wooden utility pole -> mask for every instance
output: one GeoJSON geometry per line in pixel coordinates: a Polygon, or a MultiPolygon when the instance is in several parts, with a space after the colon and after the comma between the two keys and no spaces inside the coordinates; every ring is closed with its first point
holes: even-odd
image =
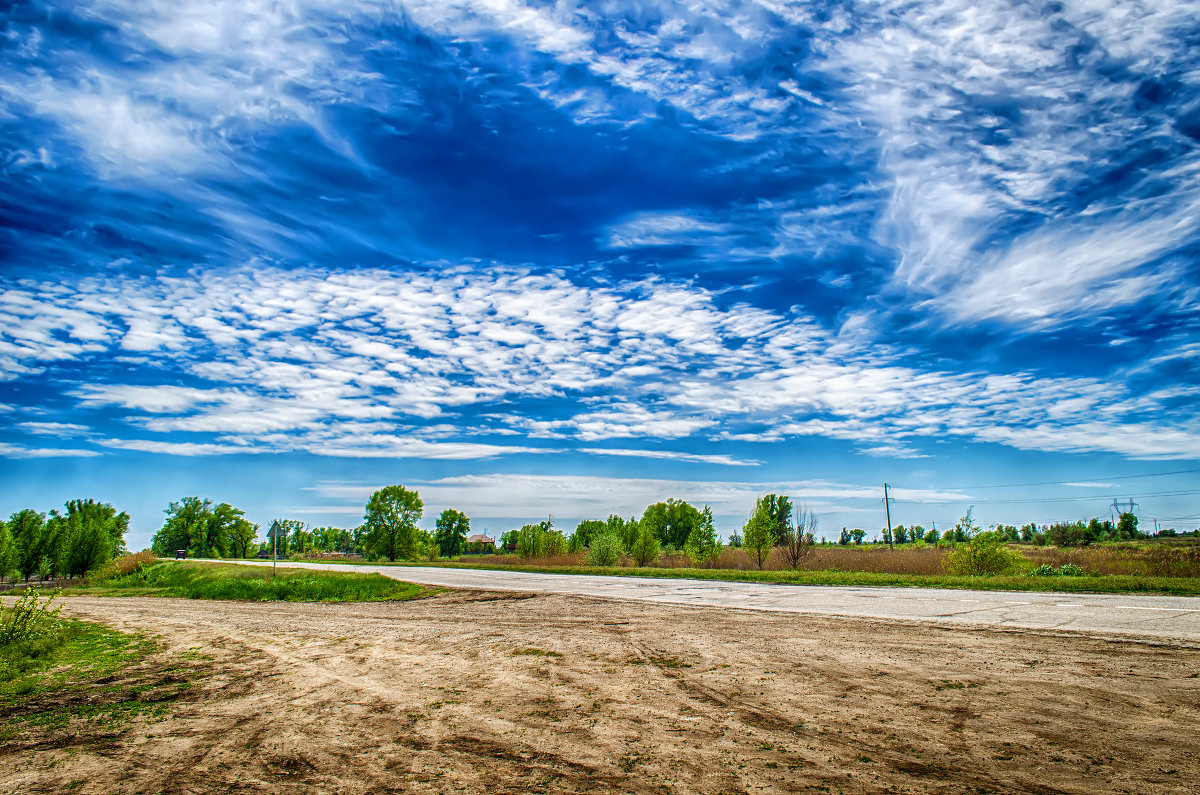
{"type": "Polygon", "coordinates": [[[888,495],[888,485],[885,481],[884,486],[884,496],[883,500],[885,505],[885,510],[887,522],[887,526],[889,550],[894,550],[893,543],[893,536],[890,518],[890,499],[888,495]]]}

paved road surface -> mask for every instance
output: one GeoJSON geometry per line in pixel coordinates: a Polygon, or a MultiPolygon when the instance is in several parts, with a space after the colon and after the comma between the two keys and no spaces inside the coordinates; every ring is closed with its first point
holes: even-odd
{"type": "MultiPolygon", "coordinates": [[[[450,568],[311,563],[302,561],[280,561],[278,566],[380,574],[407,582],[467,589],[556,593],[671,604],[922,621],[969,625],[1070,630],[1094,633],[1110,633],[1200,641],[1200,597],[1067,594],[928,589],[916,588],[816,586],[653,578],[551,574],[450,568]]],[[[237,561],[251,565],[271,565],[269,561],[237,561]]]]}

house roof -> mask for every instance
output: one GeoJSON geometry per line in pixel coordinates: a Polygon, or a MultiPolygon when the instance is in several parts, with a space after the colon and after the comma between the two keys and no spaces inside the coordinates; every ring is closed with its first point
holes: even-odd
{"type": "Polygon", "coordinates": [[[494,539],[486,534],[480,533],[482,534],[475,534],[468,537],[468,543],[494,543],[494,539]]]}

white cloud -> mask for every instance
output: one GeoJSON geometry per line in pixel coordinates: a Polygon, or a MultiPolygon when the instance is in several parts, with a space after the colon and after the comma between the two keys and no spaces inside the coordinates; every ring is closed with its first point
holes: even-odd
{"type": "Polygon", "coordinates": [[[0,443],[0,456],[11,458],[47,458],[70,457],[93,457],[101,455],[98,451],[83,449],[31,448],[5,443],[0,443]]]}
{"type": "Polygon", "coordinates": [[[64,437],[86,435],[90,430],[88,426],[79,424],[54,422],[23,422],[17,424],[17,428],[30,434],[64,437]]]}
{"type": "Polygon", "coordinates": [[[1196,418],[1182,410],[1178,388],[1136,394],[1122,387],[1119,373],[1104,379],[946,371],[915,366],[907,354],[845,329],[836,336],[800,312],[776,313],[739,305],[718,308],[714,294],[698,287],[651,280],[617,286],[578,286],[561,277],[500,268],[485,271],[445,268],[440,274],[303,270],[211,273],[203,285],[170,279],[122,278],[63,286],[31,285],[4,294],[9,320],[0,325],[0,340],[15,362],[32,373],[68,360],[83,363],[122,352],[127,328],[148,321],[177,330],[178,346],[205,350],[205,358],[179,354],[171,347],[143,351],[138,384],[91,382],[67,389],[83,409],[123,408],[129,425],[143,432],[209,434],[193,449],[224,453],[224,446],[378,457],[473,458],[541,450],[463,438],[490,434],[575,439],[697,438],[770,441],[812,435],[855,441],[869,454],[911,457],[914,440],[954,437],[1040,450],[1106,450],[1136,457],[1192,457],[1200,439],[1196,418]],[[418,430],[437,418],[439,448],[418,430]],[[44,318],[64,318],[61,329],[29,330],[44,318]],[[486,419],[466,422],[458,414],[469,408],[487,412],[486,419]]]}
{"type": "Polygon", "coordinates": [[[670,460],[731,466],[759,466],[762,462],[754,460],[742,460],[719,454],[698,454],[674,451],[652,450],[590,448],[577,448],[577,451],[595,455],[605,455],[623,457],[637,457],[670,460]]]}

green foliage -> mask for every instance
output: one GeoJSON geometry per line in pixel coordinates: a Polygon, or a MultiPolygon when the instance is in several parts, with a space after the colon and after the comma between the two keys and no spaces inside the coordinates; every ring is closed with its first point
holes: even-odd
{"type": "Polygon", "coordinates": [[[659,556],[661,549],[659,538],[652,525],[639,521],[636,532],[628,549],[628,553],[637,567],[647,566],[654,562],[659,556]]]}
{"type": "Polygon", "coordinates": [[[158,555],[169,556],[181,549],[188,551],[189,556],[200,558],[224,558],[231,554],[231,536],[244,518],[244,512],[226,503],[214,504],[210,500],[187,496],[178,502],[172,502],[165,511],[167,518],[163,526],[152,539],[152,548],[158,555]]]}
{"type": "Polygon", "coordinates": [[[469,518],[463,513],[454,509],[447,508],[441,513],[436,521],[434,539],[441,555],[445,557],[452,557],[465,553],[467,546],[467,540],[470,530],[469,518]]]}
{"type": "Polygon", "coordinates": [[[767,494],[761,500],[765,518],[773,530],[776,545],[782,543],[788,531],[791,527],[792,505],[788,497],[774,494],[767,494]]]}
{"type": "Polygon", "coordinates": [[[656,503],[646,508],[639,523],[648,526],[661,544],[677,549],[683,547],[692,531],[701,520],[700,512],[693,506],[682,500],[669,499],[665,502],[656,503]]]}
{"type": "Polygon", "coordinates": [[[1081,566],[1069,563],[1056,567],[1051,564],[1041,564],[1029,572],[1029,576],[1042,577],[1055,577],[1059,576],[1078,577],[1086,576],[1086,570],[1081,566]]]}
{"type": "Polygon", "coordinates": [[[16,550],[16,567],[21,577],[26,580],[41,570],[45,556],[45,515],[30,509],[26,509],[12,514],[7,524],[12,534],[16,550]]]}
{"type": "Polygon", "coordinates": [[[398,485],[390,485],[374,492],[367,502],[364,519],[366,531],[366,549],[373,557],[394,560],[398,558],[411,559],[424,550],[418,544],[424,540],[416,525],[423,512],[423,504],[417,492],[398,485]]]}
{"type": "Polygon", "coordinates": [[[842,546],[846,546],[850,545],[851,541],[851,535],[847,528],[843,526],[839,537],[838,544],[842,546]]]}
{"type": "Polygon", "coordinates": [[[554,530],[549,519],[538,523],[525,525],[517,532],[516,545],[517,554],[523,558],[552,556],[564,554],[567,550],[567,543],[561,532],[554,530]]]}
{"type": "Polygon", "coordinates": [[[374,574],[357,574],[288,568],[280,568],[272,578],[271,567],[169,561],[160,563],[108,581],[100,592],[227,600],[270,601],[310,601],[341,602],[402,600],[413,598],[419,593],[420,587],[374,574]]]}
{"type": "MultiPolygon", "coordinates": [[[[305,523],[299,520],[287,519],[274,519],[271,524],[266,534],[266,550],[273,556],[287,557],[292,552],[295,539],[305,531],[305,523]]],[[[303,546],[303,539],[300,540],[301,546],[303,546]]]]}
{"type": "Polygon", "coordinates": [[[777,532],[776,517],[779,505],[772,494],[757,500],[755,508],[743,528],[743,545],[760,570],[775,544],[778,536],[777,532]]]}
{"type": "Polygon", "coordinates": [[[622,554],[622,548],[620,539],[615,533],[604,531],[591,537],[588,549],[588,560],[590,565],[595,566],[609,567],[617,565],[622,554]]]}
{"type": "Polygon", "coordinates": [[[568,541],[568,551],[576,552],[590,547],[593,538],[597,537],[608,529],[605,522],[598,520],[584,520],[579,523],[568,541]]]}
{"type": "Polygon", "coordinates": [[[5,522],[0,521],[0,578],[13,577],[17,571],[17,549],[11,532],[5,522]]]}
{"type": "Polygon", "coordinates": [[[1115,532],[1116,539],[1135,539],[1141,537],[1138,528],[1138,520],[1137,516],[1130,512],[1123,512],[1119,516],[1115,532]]]}
{"type": "Polygon", "coordinates": [[[865,536],[865,532],[860,529],[856,528],[850,531],[850,535],[855,545],[862,545],[865,536]]]}
{"type": "Polygon", "coordinates": [[[62,606],[50,607],[60,591],[56,589],[46,600],[41,600],[37,591],[27,587],[24,593],[11,608],[5,608],[0,604],[0,646],[31,641],[57,632],[59,625],[59,615],[62,606]]]}
{"type": "Polygon", "coordinates": [[[693,563],[697,565],[712,565],[720,555],[721,547],[716,531],[711,507],[706,505],[701,512],[699,521],[690,534],[684,547],[685,551],[693,563]]]}
{"type": "Polygon", "coordinates": [[[1003,533],[993,531],[977,532],[967,543],[957,545],[945,558],[944,566],[951,574],[974,576],[1011,574],[1022,570],[1028,564],[1020,553],[1005,546],[1005,537],[1003,533]]]}

